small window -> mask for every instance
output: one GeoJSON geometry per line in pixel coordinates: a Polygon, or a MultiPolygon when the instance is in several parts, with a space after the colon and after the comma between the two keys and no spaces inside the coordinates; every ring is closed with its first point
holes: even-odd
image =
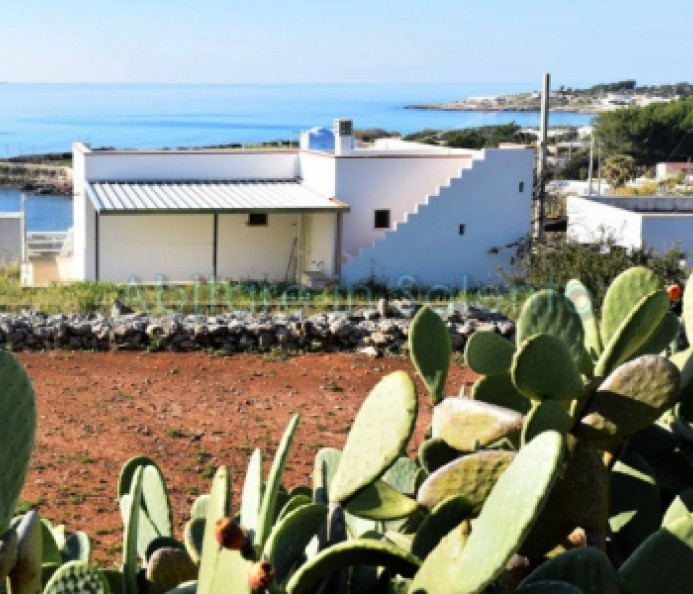
{"type": "Polygon", "coordinates": [[[519,192],[522,193],[524,192],[524,182],[522,181],[520,182],[519,183],[519,192]]]}
{"type": "Polygon", "coordinates": [[[390,209],[386,210],[376,210],[374,213],[374,227],[377,229],[385,229],[390,228],[390,209]]]}
{"type": "Polygon", "coordinates": [[[466,226],[465,224],[459,224],[459,235],[461,236],[465,234],[466,226]]]}
{"type": "Polygon", "coordinates": [[[249,213],[247,223],[248,226],[268,226],[268,217],[267,213],[249,213]]]}

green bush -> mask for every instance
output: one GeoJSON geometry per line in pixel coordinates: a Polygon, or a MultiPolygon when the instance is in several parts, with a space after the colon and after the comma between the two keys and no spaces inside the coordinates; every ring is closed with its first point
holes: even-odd
{"type": "Polygon", "coordinates": [[[502,270],[501,274],[505,281],[515,290],[522,288],[534,290],[563,286],[572,278],[579,278],[591,291],[597,303],[601,303],[608,287],[616,276],[628,268],[635,266],[645,266],[652,270],[668,284],[687,276],[680,263],[688,255],[677,246],[665,252],[660,252],[649,246],[638,249],[629,250],[616,245],[614,238],[604,235],[597,243],[589,245],[570,242],[563,242],[553,245],[541,245],[531,250],[526,244],[520,247],[515,262],[515,267],[512,271],[502,270]]]}

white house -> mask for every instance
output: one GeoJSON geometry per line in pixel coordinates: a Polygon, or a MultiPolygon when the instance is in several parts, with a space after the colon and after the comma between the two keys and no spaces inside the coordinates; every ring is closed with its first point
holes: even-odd
{"type": "Polygon", "coordinates": [[[678,178],[679,176],[683,176],[683,180],[686,185],[690,185],[693,180],[693,165],[689,162],[661,162],[656,164],[656,181],[661,182],[678,178]]]}
{"type": "Polygon", "coordinates": [[[688,265],[693,265],[693,198],[679,197],[607,197],[593,196],[591,197],[569,197],[567,201],[568,225],[568,239],[582,243],[594,243],[605,237],[611,237],[616,244],[629,249],[636,248],[651,247],[661,251],[666,251],[678,244],[681,250],[689,253],[688,265]]]}
{"type": "Polygon", "coordinates": [[[74,228],[71,278],[76,280],[143,281],[183,281],[198,277],[222,279],[303,282],[336,281],[351,285],[372,276],[396,286],[403,278],[420,284],[473,285],[497,281],[497,265],[507,265],[511,251],[499,249],[525,236],[529,231],[534,157],[530,150],[471,150],[451,149],[387,139],[370,148],[355,148],[351,120],[336,120],[333,144],[325,142],[324,130],[313,147],[310,133],[304,135],[300,150],[93,151],[81,143],[74,145],[74,228]]]}

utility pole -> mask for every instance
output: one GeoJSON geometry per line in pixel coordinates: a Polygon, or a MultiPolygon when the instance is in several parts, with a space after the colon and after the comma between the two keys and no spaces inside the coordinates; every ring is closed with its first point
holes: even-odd
{"type": "Polygon", "coordinates": [[[546,196],[545,188],[547,165],[547,154],[548,116],[550,85],[550,73],[545,73],[543,79],[543,86],[541,100],[541,117],[540,132],[537,149],[537,167],[535,191],[535,197],[532,238],[534,242],[539,243],[543,242],[544,236],[545,204],[546,196]]]}
{"type": "Polygon", "coordinates": [[[588,196],[591,196],[593,192],[593,187],[592,183],[593,177],[593,164],[594,142],[594,133],[592,132],[590,143],[590,148],[588,168],[588,177],[587,192],[588,196]]]}

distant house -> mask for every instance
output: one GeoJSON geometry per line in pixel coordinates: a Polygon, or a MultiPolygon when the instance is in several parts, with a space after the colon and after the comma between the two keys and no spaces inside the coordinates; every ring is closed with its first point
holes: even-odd
{"type": "Polygon", "coordinates": [[[528,150],[471,150],[451,149],[387,139],[369,148],[355,148],[351,120],[336,120],[333,138],[320,129],[304,134],[300,150],[93,151],[81,144],[74,145],[74,224],[71,280],[143,281],[183,281],[198,277],[221,279],[283,281],[315,285],[331,281],[350,284],[374,277],[396,286],[400,282],[464,286],[498,281],[497,265],[507,265],[511,252],[500,248],[525,236],[529,229],[534,154],[528,150]]]}
{"type": "Polygon", "coordinates": [[[567,202],[568,224],[568,239],[582,243],[594,243],[605,237],[613,239],[616,245],[631,249],[639,249],[647,246],[662,251],[667,251],[679,244],[681,250],[689,254],[688,265],[693,265],[693,198],[652,196],[648,197],[616,197],[568,197],[567,202]]]}
{"type": "Polygon", "coordinates": [[[684,183],[688,185],[693,183],[693,163],[689,162],[661,162],[656,164],[656,181],[661,182],[678,178],[679,176],[683,176],[684,183]]]}

